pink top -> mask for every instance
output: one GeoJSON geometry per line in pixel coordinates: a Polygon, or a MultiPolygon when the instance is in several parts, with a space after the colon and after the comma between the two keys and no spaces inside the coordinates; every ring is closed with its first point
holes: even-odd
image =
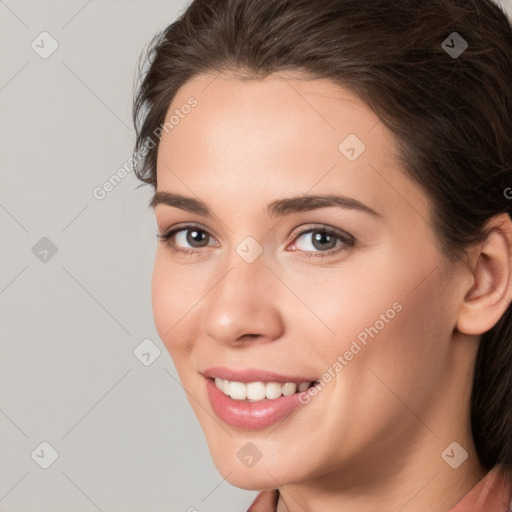
{"type": "MultiPolygon", "coordinates": [[[[500,466],[496,466],[447,512],[512,512],[512,474],[503,470],[500,466]]],[[[248,512],[276,512],[279,495],[278,490],[261,491],[247,511],[248,512]]]]}

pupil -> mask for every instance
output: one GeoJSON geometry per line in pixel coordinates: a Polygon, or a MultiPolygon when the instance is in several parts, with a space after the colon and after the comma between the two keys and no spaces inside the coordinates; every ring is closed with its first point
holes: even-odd
{"type": "Polygon", "coordinates": [[[187,237],[187,242],[194,246],[194,244],[199,243],[205,239],[206,235],[204,231],[198,230],[189,230],[189,234],[187,237]]]}
{"type": "Polygon", "coordinates": [[[335,242],[334,236],[330,241],[331,236],[330,234],[323,232],[319,231],[314,234],[313,241],[316,248],[324,249],[327,247],[328,248],[332,248],[327,246],[331,241],[331,246],[333,241],[335,242]],[[316,243],[320,243],[321,244],[317,247],[316,247],[316,243]],[[327,240],[327,244],[323,243],[327,240]]]}

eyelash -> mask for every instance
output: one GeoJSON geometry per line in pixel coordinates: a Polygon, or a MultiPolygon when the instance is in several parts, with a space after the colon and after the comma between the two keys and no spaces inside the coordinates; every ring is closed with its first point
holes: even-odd
{"type": "MultiPolygon", "coordinates": [[[[324,258],[332,256],[342,251],[355,246],[356,241],[351,235],[320,225],[307,228],[295,234],[293,241],[306,234],[314,232],[319,232],[334,236],[343,242],[344,246],[323,251],[298,251],[304,253],[304,257],[309,258],[324,258]]],[[[195,225],[186,225],[175,229],[171,229],[164,233],[156,235],[160,242],[164,243],[173,253],[178,253],[187,256],[191,256],[202,253],[204,248],[190,249],[181,248],[171,241],[172,237],[177,233],[182,231],[186,231],[194,229],[205,233],[210,236],[205,228],[195,225]]]]}

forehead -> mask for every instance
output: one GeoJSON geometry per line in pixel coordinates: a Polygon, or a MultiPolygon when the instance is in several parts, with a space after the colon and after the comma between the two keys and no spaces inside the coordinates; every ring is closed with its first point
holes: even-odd
{"type": "MultiPolygon", "coordinates": [[[[217,76],[201,75],[187,82],[179,89],[168,110],[166,118],[184,108],[191,97],[196,100],[197,106],[175,126],[170,134],[177,144],[190,134],[187,128],[204,128],[196,132],[203,142],[206,135],[211,145],[210,150],[226,144],[230,146],[243,141],[243,147],[248,148],[260,144],[269,149],[277,148],[284,150],[283,144],[290,144],[298,152],[297,145],[316,146],[319,140],[324,140],[323,149],[334,142],[341,141],[351,132],[369,141],[370,132],[379,122],[379,118],[365,104],[349,91],[328,80],[312,80],[289,75],[273,74],[263,79],[238,79],[232,76],[222,74],[217,76]]],[[[370,136],[375,143],[383,134],[383,130],[377,130],[370,136]]],[[[336,143],[334,155],[338,156],[338,147],[336,143]]],[[[222,153],[226,154],[225,147],[222,153]]]]}
{"type": "Polygon", "coordinates": [[[336,191],[349,195],[376,208],[397,209],[397,199],[402,209],[415,205],[415,209],[424,208],[423,214],[427,214],[428,204],[423,194],[400,170],[393,136],[369,107],[348,90],[328,80],[310,80],[292,75],[274,74],[262,80],[243,80],[222,74],[197,76],[183,85],[174,98],[166,114],[166,121],[174,116],[172,128],[163,133],[159,146],[157,168],[158,190],[177,190],[181,193],[192,193],[204,197],[213,189],[223,198],[239,208],[251,205],[272,197],[336,191]],[[194,108],[185,107],[194,103],[194,108]]]}

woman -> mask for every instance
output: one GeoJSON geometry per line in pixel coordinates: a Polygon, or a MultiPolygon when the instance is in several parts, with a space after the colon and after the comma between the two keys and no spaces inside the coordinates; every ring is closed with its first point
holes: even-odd
{"type": "Polygon", "coordinates": [[[250,511],[375,511],[508,511],[511,499],[512,437],[512,221],[512,28],[503,11],[487,0],[195,0],[178,19],[153,40],[134,104],[139,179],[151,185],[159,238],[152,283],[154,319],[160,336],[171,355],[221,475],[234,486],[261,491],[250,511]]]}

